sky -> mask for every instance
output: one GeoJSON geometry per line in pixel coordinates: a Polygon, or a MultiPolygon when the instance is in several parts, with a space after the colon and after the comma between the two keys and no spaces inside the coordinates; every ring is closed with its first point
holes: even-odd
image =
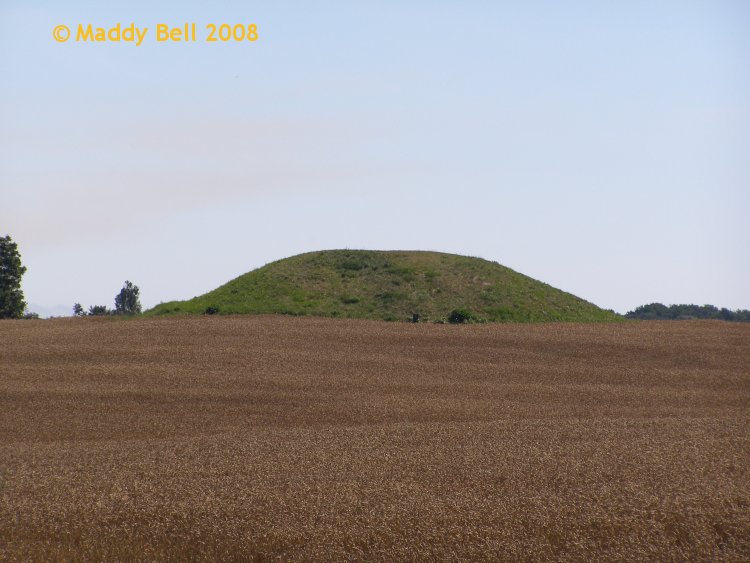
{"type": "Polygon", "coordinates": [[[44,315],[70,314],[73,303],[111,305],[125,279],[137,283],[144,307],[201,294],[265,263],[307,251],[337,248],[437,250],[486,258],[621,313],[648,302],[691,303],[750,309],[750,2],[725,0],[517,2],[478,1],[283,2],[0,1],[0,235],[9,234],[18,244],[27,271],[22,284],[30,309],[44,315]],[[150,29],[142,44],[54,41],[55,25],[100,27],[136,25],[150,29]],[[206,24],[257,24],[258,42],[205,42],[206,24]],[[155,42],[156,24],[179,26],[196,22],[198,42],[155,42]]]}

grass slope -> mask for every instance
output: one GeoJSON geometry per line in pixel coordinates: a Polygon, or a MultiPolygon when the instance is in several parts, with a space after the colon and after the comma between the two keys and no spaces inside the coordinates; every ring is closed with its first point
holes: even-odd
{"type": "Polygon", "coordinates": [[[477,258],[435,252],[405,251],[332,250],[307,253],[277,261],[243,275],[210,292],[186,301],[163,303],[148,311],[147,315],[203,314],[210,306],[222,314],[281,314],[392,320],[408,320],[414,312],[429,320],[446,319],[453,309],[465,309],[481,320],[500,322],[573,321],[606,321],[618,318],[613,312],[605,311],[582,299],[535,280],[496,263],[477,258]]]}

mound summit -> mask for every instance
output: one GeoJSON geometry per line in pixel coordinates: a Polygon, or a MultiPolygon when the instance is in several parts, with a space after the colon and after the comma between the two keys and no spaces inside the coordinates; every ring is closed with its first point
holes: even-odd
{"type": "Polygon", "coordinates": [[[280,314],[388,320],[409,320],[415,312],[424,320],[446,320],[453,310],[467,311],[474,319],[492,322],[583,321],[609,321],[618,318],[613,312],[603,310],[582,299],[493,262],[478,258],[436,252],[416,251],[327,250],[302,254],[271,263],[245,274],[210,292],[186,301],[176,301],[159,304],[145,314],[152,315],[168,315],[213,313],[228,314],[280,314]]]}

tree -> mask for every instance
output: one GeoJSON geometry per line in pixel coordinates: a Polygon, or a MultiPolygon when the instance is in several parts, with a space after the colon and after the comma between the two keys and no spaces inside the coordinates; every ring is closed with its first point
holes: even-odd
{"type": "Polygon", "coordinates": [[[115,298],[115,312],[118,314],[132,315],[141,313],[141,305],[139,299],[139,288],[129,281],[125,281],[123,287],[119,293],[115,298]]]}
{"type": "Polygon", "coordinates": [[[111,314],[111,312],[106,305],[95,305],[89,307],[88,316],[105,316],[111,314]]]}
{"type": "Polygon", "coordinates": [[[18,251],[17,244],[13,242],[10,236],[0,237],[0,318],[19,318],[23,316],[26,305],[21,287],[21,279],[27,268],[22,265],[20,255],[18,251]]]}
{"type": "Polygon", "coordinates": [[[73,310],[74,316],[84,316],[85,314],[84,310],[81,304],[79,303],[75,303],[73,307],[73,310]]]}
{"type": "Polygon", "coordinates": [[[720,309],[714,305],[674,304],[668,307],[660,303],[651,303],[653,304],[643,305],[638,307],[634,310],[626,313],[625,317],[632,319],[649,320],[678,320],[701,319],[719,319],[729,321],[733,321],[746,322],[750,321],[750,311],[744,310],[740,310],[732,311],[726,308],[720,309]]]}
{"type": "Polygon", "coordinates": [[[470,312],[466,310],[462,309],[456,309],[451,312],[448,318],[448,322],[452,324],[462,324],[474,320],[474,315],[470,312]]]}
{"type": "Polygon", "coordinates": [[[670,308],[661,303],[653,303],[640,306],[634,310],[629,312],[624,315],[629,318],[645,320],[668,319],[673,318],[670,308]]]}

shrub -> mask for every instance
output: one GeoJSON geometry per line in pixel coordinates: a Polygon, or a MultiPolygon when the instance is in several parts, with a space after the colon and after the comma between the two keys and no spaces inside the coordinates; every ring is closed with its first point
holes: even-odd
{"type": "Polygon", "coordinates": [[[94,305],[89,307],[88,316],[103,316],[110,315],[111,313],[107,306],[103,305],[94,305]]]}
{"type": "Polygon", "coordinates": [[[376,299],[387,304],[395,301],[402,300],[407,296],[405,294],[396,292],[382,292],[384,293],[379,293],[375,295],[376,299]]]}
{"type": "Polygon", "coordinates": [[[448,318],[448,322],[452,324],[461,324],[475,320],[474,315],[468,311],[464,309],[454,309],[450,314],[448,318]]]}
{"type": "Polygon", "coordinates": [[[372,266],[372,255],[365,253],[359,253],[357,254],[349,254],[342,257],[337,264],[338,269],[341,270],[356,272],[372,266]]]}
{"type": "Polygon", "coordinates": [[[214,315],[219,313],[219,309],[217,306],[211,305],[212,306],[208,306],[204,311],[204,314],[209,315],[214,315]]]}
{"type": "Polygon", "coordinates": [[[415,277],[414,268],[398,267],[393,267],[389,269],[389,270],[392,275],[400,277],[402,281],[409,282],[414,281],[415,277]]]}

